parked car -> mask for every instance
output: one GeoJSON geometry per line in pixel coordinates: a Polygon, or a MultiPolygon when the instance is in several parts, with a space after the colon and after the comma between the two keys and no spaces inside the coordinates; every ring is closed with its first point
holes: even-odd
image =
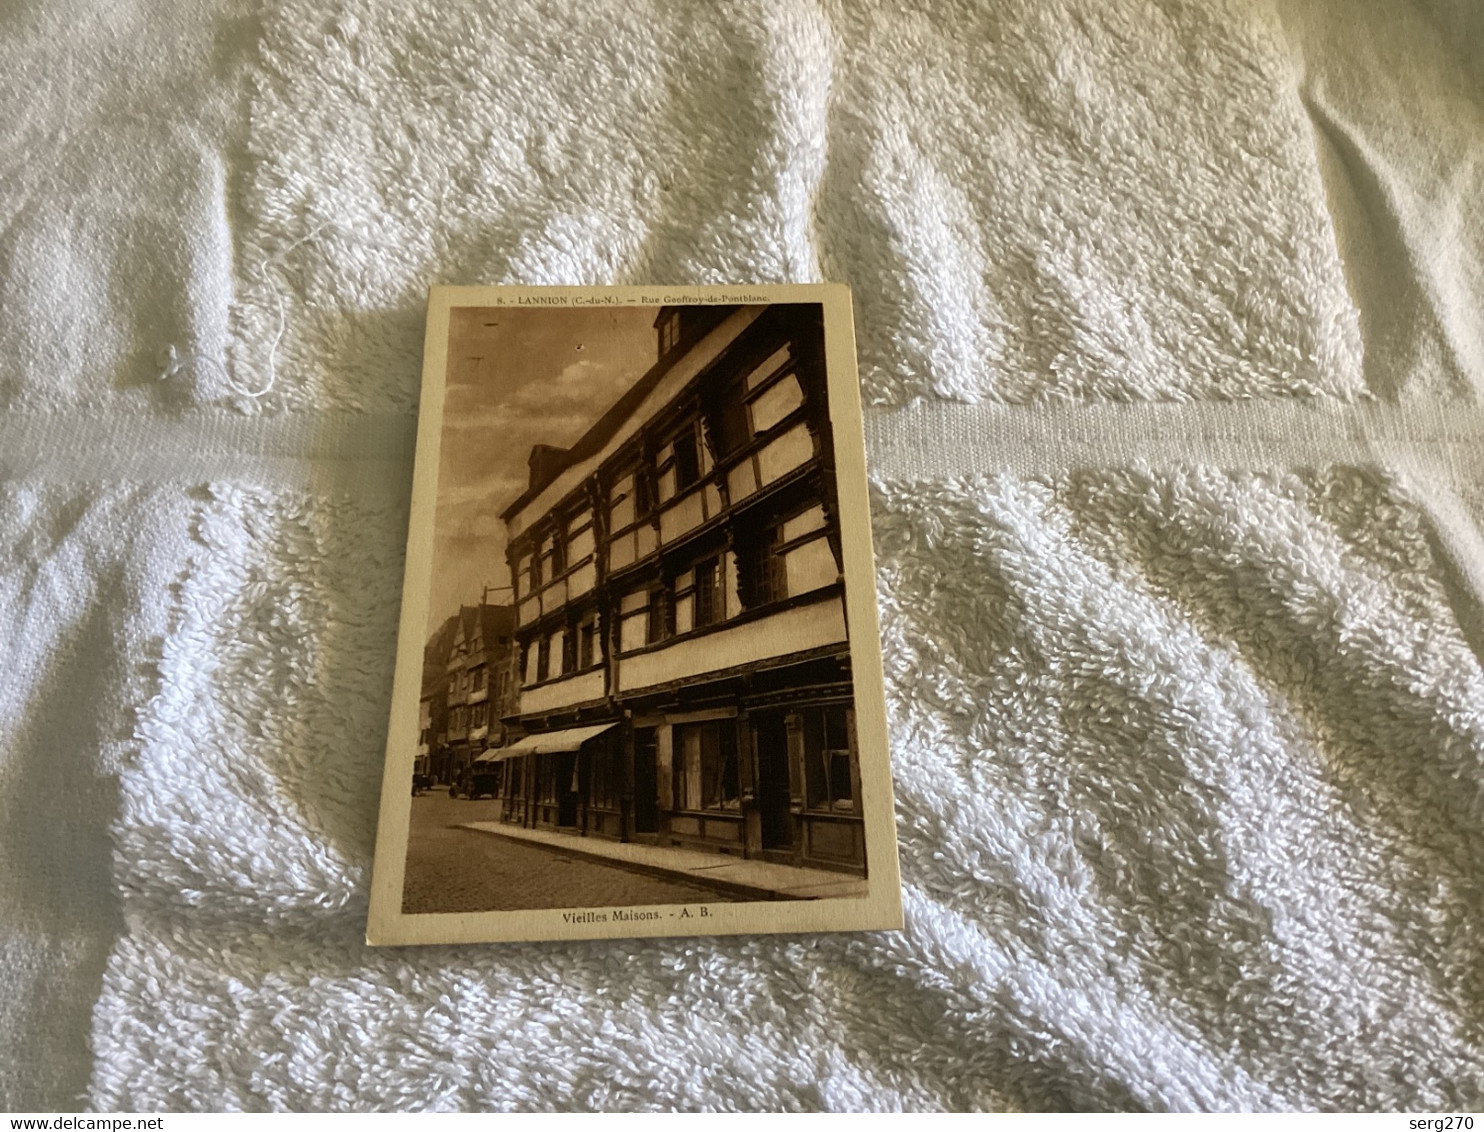
{"type": "Polygon", "coordinates": [[[418,756],[415,760],[411,786],[412,795],[416,796],[431,788],[433,783],[428,760],[425,756],[418,756]]]}
{"type": "Polygon", "coordinates": [[[498,797],[500,784],[499,766],[495,764],[480,764],[476,763],[462,773],[451,788],[451,794],[472,800],[483,796],[498,797]]]}

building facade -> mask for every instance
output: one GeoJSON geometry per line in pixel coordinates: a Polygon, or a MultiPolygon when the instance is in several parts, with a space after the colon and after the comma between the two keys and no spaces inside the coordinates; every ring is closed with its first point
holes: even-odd
{"type": "MultiPolygon", "coordinates": [[[[462,607],[454,620],[447,651],[441,665],[445,724],[436,753],[430,760],[436,782],[456,783],[490,747],[500,747],[507,739],[504,718],[514,705],[513,668],[515,614],[512,606],[483,604],[462,607]]],[[[430,703],[429,722],[435,714],[430,703]]]]}
{"type": "Polygon", "coordinates": [[[428,776],[432,781],[444,783],[449,782],[447,661],[459,620],[457,614],[443,622],[430,636],[424,648],[419,717],[419,744],[413,773],[428,776]]]}
{"type": "Polygon", "coordinates": [[[522,825],[865,873],[866,863],[821,309],[816,305],[665,308],[655,321],[657,361],[571,449],[533,448],[528,489],[504,513],[515,602],[518,693],[510,743],[494,756],[503,766],[503,818],[522,825]]]}
{"type": "Polygon", "coordinates": [[[454,782],[463,774],[473,758],[469,742],[469,718],[467,674],[469,624],[475,607],[461,607],[445,663],[444,683],[446,702],[446,724],[443,765],[445,777],[444,781],[454,782]]]}

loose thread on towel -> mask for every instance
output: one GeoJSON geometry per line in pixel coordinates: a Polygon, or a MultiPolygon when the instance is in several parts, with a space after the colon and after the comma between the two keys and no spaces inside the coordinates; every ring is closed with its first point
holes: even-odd
{"type": "MultiPolygon", "coordinates": [[[[276,304],[277,326],[269,347],[266,365],[267,377],[260,388],[255,389],[237,379],[226,362],[213,356],[193,351],[181,353],[173,343],[168,346],[165,366],[160,375],[160,381],[169,380],[192,362],[203,363],[219,371],[227,387],[239,395],[252,399],[262,398],[272,390],[276,382],[276,353],[286,328],[286,310],[282,295],[275,291],[273,295],[276,304]]],[[[250,273],[259,284],[268,285],[266,270],[271,265],[283,263],[288,255],[300,246],[314,239],[332,223],[327,221],[321,223],[277,253],[253,268],[250,273]]]]}

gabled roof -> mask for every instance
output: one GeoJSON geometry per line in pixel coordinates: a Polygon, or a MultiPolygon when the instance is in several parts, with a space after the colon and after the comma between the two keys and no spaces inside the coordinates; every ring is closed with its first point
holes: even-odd
{"type": "Polygon", "coordinates": [[[446,659],[451,660],[454,654],[466,649],[467,643],[472,636],[475,624],[475,606],[462,606],[458,614],[453,615],[454,629],[446,659]]]}
{"type": "Polygon", "coordinates": [[[479,625],[479,606],[461,606],[459,616],[460,622],[459,639],[466,643],[472,640],[479,625]]]}

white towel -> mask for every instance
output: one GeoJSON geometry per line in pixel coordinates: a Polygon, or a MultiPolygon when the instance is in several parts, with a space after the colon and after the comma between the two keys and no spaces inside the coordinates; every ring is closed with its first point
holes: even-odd
{"type": "Polygon", "coordinates": [[[5,177],[0,186],[0,809],[0,1103],[12,1108],[1471,1108],[1483,1099],[1484,655],[1484,20],[1467,0],[992,3],[486,6],[285,0],[269,5],[18,6],[0,27],[5,177]],[[904,933],[374,950],[361,943],[395,633],[425,291],[428,284],[817,281],[853,284],[865,394],[907,920],[904,933]]]}

